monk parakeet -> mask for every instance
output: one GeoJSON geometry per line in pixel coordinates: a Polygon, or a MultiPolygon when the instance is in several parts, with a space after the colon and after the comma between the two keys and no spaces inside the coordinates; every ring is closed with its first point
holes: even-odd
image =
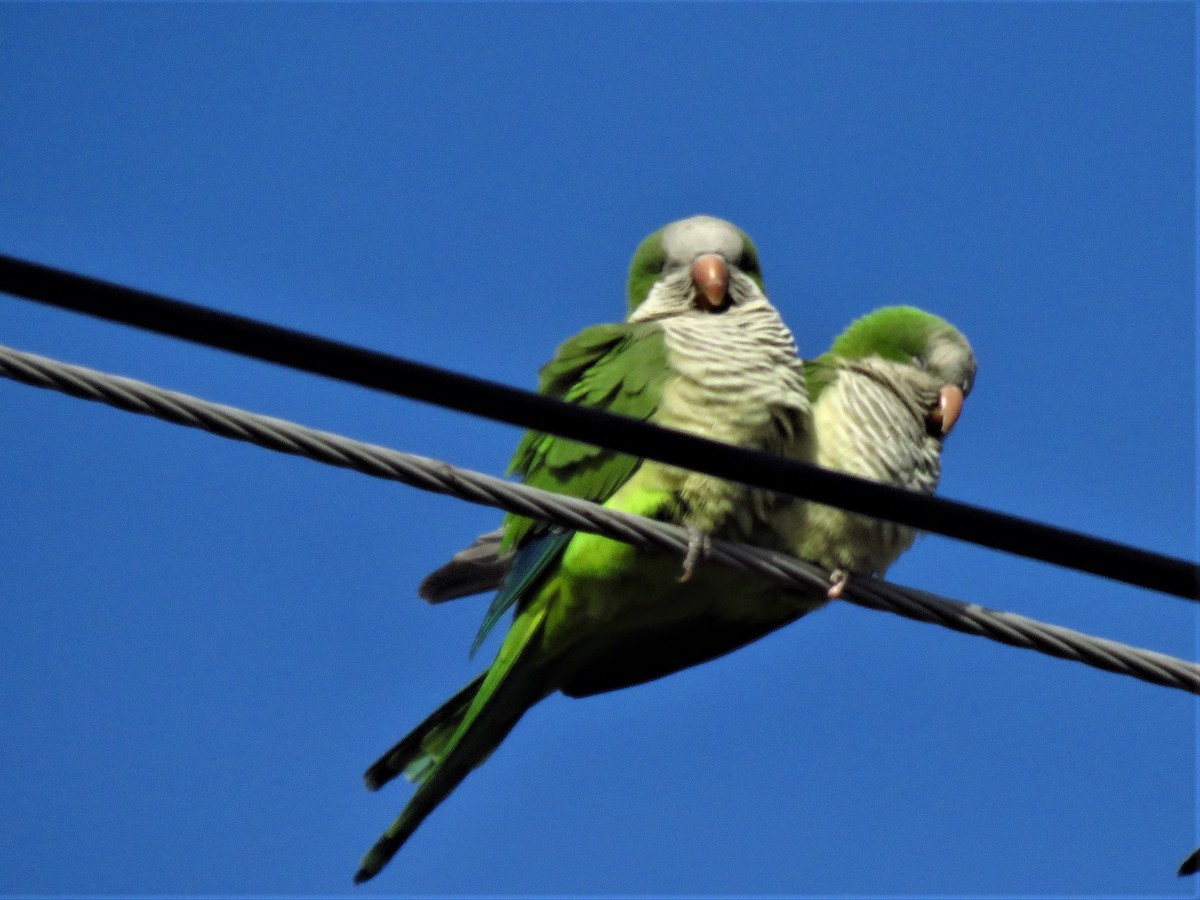
{"type": "MultiPolygon", "coordinates": [[[[976,363],[967,339],[945,320],[912,306],[882,308],[855,321],[836,339],[829,352],[805,365],[817,439],[817,463],[824,467],[931,495],[939,482],[942,443],[955,424],[975,379],[976,363]]],[[[817,504],[787,507],[782,515],[796,518],[791,527],[794,553],[833,571],[834,580],[828,596],[837,598],[848,574],[881,575],[916,539],[915,529],[817,504]]]]}
{"type": "MultiPolygon", "coordinates": [[[[680,578],[680,560],[589,534],[552,529],[523,517],[509,516],[496,550],[507,571],[482,631],[514,607],[514,619],[491,666],[436,711],[367,771],[365,781],[373,790],[402,773],[418,785],[408,805],[361,862],[356,884],[375,876],[424,819],[499,744],[527,709],[556,690],[577,697],[638,683],[682,667],[674,637],[706,617],[779,618],[775,603],[790,605],[772,585],[748,586],[745,577],[712,565],[695,570],[691,553],[680,578]]],[[[635,254],[630,279],[632,312],[624,323],[591,327],[564,343],[540,374],[540,392],[738,445],[805,459],[812,458],[810,404],[792,335],[763,293],[756,251],[747,236],[728,222],[701,215],[670,224],[646,239],[635,254]]],[[[780,546],[772,521],[788,498],[532,431],[521,439],[510,467],[525,483],[686,526],[693,534],[780,546]]],[[[689,658],[706,650],[682,641],[689,658]]]]}

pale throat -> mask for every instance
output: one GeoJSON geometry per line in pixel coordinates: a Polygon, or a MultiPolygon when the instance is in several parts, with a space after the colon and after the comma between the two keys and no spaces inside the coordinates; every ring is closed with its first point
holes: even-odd
{"type": "MultiPolygon", "coordinates": [[[[795,458],[806,458],[810,454],[811,413],[793,337],[772,306],[759,294],[719,315],[685,315],[662,320],[669,362],[674,376],[667,381],[655,420],[659,424],[739,446],[772,452],[795,458]]],[[[662,474],[683,505],[685,523],[706,532],[748,536],[778,502],[776,496],[704,475],[663,467],[662,474]]]]}

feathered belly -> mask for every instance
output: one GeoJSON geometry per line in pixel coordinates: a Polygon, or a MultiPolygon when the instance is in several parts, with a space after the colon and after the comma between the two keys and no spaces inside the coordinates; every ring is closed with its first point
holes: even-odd
{"type": "MultiPolygon", "coordinates": [[[[868,377],[846,377],[828,392],[814,410],[814,428],[818,438],[817,463],[823,467],[928,494],[935,490],[940,472],[938,447],[913,412],[884,387],[868,377]]],[[[831,569],[841,569],[856,573],[881,575],[914,542],[917,532],[908,527],[817,504],[808,504],[798,554],[831,569]]]]}
{"type": "MultiPolygon", "coordinates": [[[[717,394],[683,378],[668,389],[660,424],[729,444],[798,459],[811,458],[810,427],[807,404],[792,379],[782,376],[766,399],[752,390],[743,391],[740,399],[717,394]]],[[[675,521],[708,534],[748,541],[767,519],[782,500],[778,495],[707,475],[659,465],[664,488],[676,495],[679,508],[675,521]]]]}
{"type": "MultiPolygon", "coordinates": [[[[721,316],[687,317],[663,323],[672,377],[668,380],[654,422],[732,445],[799,458],[811,458],[811,409],[793,337],[772,306],[763,299],[737,306],[721,316]]],[[[665,468],[662,475],[679,502],[676,521],[708,534],[746,540],[778,501],[774,496],[709,476],[665,468]]]]}

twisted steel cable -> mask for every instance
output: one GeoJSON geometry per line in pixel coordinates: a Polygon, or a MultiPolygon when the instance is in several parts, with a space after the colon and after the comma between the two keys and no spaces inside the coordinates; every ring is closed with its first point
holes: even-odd
{"type": "MultiPolygon", "coordinates": [[[[634,545],[684,554],[690,538],[685,529],[464,469],[440,461],[401,452],[159,388],[152,385],[0,346],[0,376],[286,453],[550,522],[564,527],[599,534],[634,545]]],[[[887,612],[1077,662],[1164,686],[1200,695],[1200,665],[1017,615],[949,599],[877,579],[851,578],[841,598],[858,606],[887,612]]],[[[829,585],[828,573],[811,563],[780,553],[714,539],[708,560],[793,587],[824,593],[829,585]]]]}

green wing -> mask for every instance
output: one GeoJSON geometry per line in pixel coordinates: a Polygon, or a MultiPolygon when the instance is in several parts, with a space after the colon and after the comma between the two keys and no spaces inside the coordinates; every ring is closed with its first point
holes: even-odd
{"type": "Polygon", "coordinates": [[[824,390],[836,380],[838,367],[836,358],[831,353],[826,353],[815,359],[803,361],[805,383],[811,405],[815,405],[824,390]]]}
{"type": "MultiPolygon", "coordinates": [[[[625,323],[590,327],[562,345],[553,360],[540,371],[539,393],[639,419],[648,419],[657,408],[668,367],[661,327],[646,323],[625,323]]],[[[601,503],[608,499],[635,473],[641,459],[539,432],[527,432],[519,444],[508,470],[532,486],[601,503]]],[[[490,605],[471,648],[472,656],[507,610],[532,591],[562,555],[575,532],[554,529],[530,519],[509,514],[500,553],[516,548],[514,563],[490,605]]]]}
{"type": "Polygon", "coordinates": [[[540,584],[546,572],[562,555],[576,532],[555,528],[531,532],[513,558],[512,565],[500,585],[485,615],[470,649],[469,656],[473,658],[491,630],[509,608],[521,598],[528,595],[540,584]]]}
{"type": "MultiPolygon", "coordinates": [[[[540,371],[539,393],[638,419],[647,419],[656,411],[668,370],[667,356],[662,329],[653,323],[625,323],[590,327],[562,345],[553,360],[540,371]]],[[[520,475],[527,485],[603,503],[633,475],[642,460],[592,445],[531,431],[523,435],[508,469],[510,473],[520,475]]],[[[542,530],[530,519],[510,514],[506,519],[502,551],[520,546],[532,531],[542,530]]]]}

